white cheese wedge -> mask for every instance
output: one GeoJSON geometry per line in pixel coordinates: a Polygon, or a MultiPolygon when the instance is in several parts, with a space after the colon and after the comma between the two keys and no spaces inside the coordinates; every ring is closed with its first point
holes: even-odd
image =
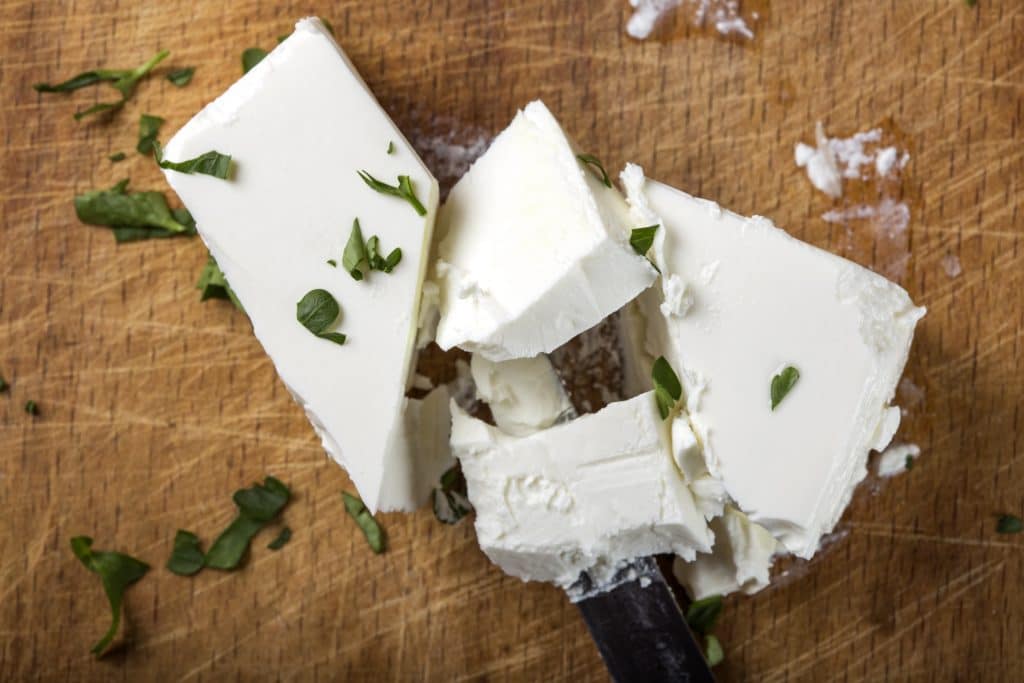
{"type": "Polygon", "coordinates": [[[611,404],[597,413],[523,437],[513,437],[453,407],[452,450],[461,463],[476,516],[475,523],[479,544],[489,558],[507,573],[525,580],[550,581],[567,588],[585,571],[598,584],[610,579],[622,563],[636,557],[669,552],[692,560],[697,552],[709,552],[713,539],[669,453],[667,424],[660,419],[652,391],[630,400],[611,404]]]}
{"type": "Polygon", "coordinates": [[[573,407],[548,357],[542,354],[532,358],[491,361],[476,353],[471,360],[471,370],[478,397],[488,404],[496,425],[506,433],[519,436],[529,434],[549,427],[561,418],[572,414],[573,407]]]}
{"type": "Polygon", "coordinates": [[[856,484],[865,476],[868,451],[885,447],[899,423],[899,410],[889,405],[905,363],[917,321],[924,315],[903,289],[863,267],[795,239],[762,217],[746,218],[658,182],[642,180],[642,170],[632,165],[622,176],[634,210],[653,212],[664,225],[651,253],[664,274],[663,287],[649,289],[638,300],[640,314],[646,321],[645,358],[665,356],[679,375],[684,390],[686,415],[698,438],[709,474],[720,481],[736,506],[802,558],[815,553],[820,536],[832,530],[849,501],[856,484]],[[769,390],[774,376],[790,364],[800,372],[799,381],[773,411],[769,390]],[[668,281],[677,276],[693,299],[686,310],[664,309],[668,281]]]}
{"type": "Polygon", "coordinates": [[[711,521],[711,528],[715,536],[714,545],[711,554],[699,554],[695,560],[688,562],[678,558],[674,561],[673,572],[694,601],[715,595],[725,595],[738,591],[750,594],[756,593],[769,585],[769,574],[774,555],[782,551],[782,547],[766,529],[749,521],[748,517],[731,506],[727,506],[722,516],[711,521]]]}
{"type": "Polygon", "coordinates": [[[255,332],[282,379],[313,424],[329,454],[346,468],[369,510],[409,508],[408,490],[397,493],[387,479],[405,480],[414,467],[402,442],[404,398],[417,326],[418,306],[438,199],[437,183],[378,103],[338,45],[315,18],[300,21],[292,35],[180,130],[165,148],[165,159],[182,161],[212,150],[232,155],[236,168],[231,180],[166,171],[167,179],[196,218],[198,230],[250,317],[255,332]],[[355,218],[359,218],[365,239],[378,234],[385,253],[401,247],[403,259],[391,274],[374,271],[360,283],[326,260],[340,261],[355,218]],[[340,304],[342,313],[335,328],[349,337],[344,347],[316,337],[296,320],[296,304],[308,291],[325,288],[340,304]],[[373,191],[356,173],[363,169],[390,185],[406,174],[427,214],[420,216],[406,200],[373,191]]]}
{"type": "Polygon", "coordinates": [[[652,267],[628,245],[629,234],[634,225],[623,197],[577,159],[576,150],[544,103],[535,100],[524,108],[453,188],[438,217],[438,257],[433,278],[439,285],[440,318],[435,339],[444,350],[457,346],[494,360],[531,357],[551,351],[602,320],[650,285],[657,275],[652,267]]]}

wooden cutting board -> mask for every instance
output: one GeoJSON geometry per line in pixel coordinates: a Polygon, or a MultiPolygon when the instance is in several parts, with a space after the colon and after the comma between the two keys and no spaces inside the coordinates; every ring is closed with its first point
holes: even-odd
{"type": "MultiPolygon", "coordinates": [[[[522,584],[493,568],[476,547],[471,523],[445,527],[427,512],[382,515],[390,550],[374,557],[343,509],[339,492],[352,487],[341,469],[331,464],[255,340],[245,317],[223,301],[200,303],[194,284],[206,254],[198,239],[115,245],[109,232],[77,223],[71,197],[130,176],[136,189],[166,188],[152,162],[133,151],[140,112],[166,117],[164,139],[240,75],[239,55],[246,46],[271,47],[305,13],[325,16],[374,92],[446,184],[529,99],[543,98],[579,142],[615,169],[635,160],[656,177],[744,213],[767,215],[799,237],[880,270],[904,266],[898,280],[929,312],[918,330],[901,399],[908,409],[898,438],[920,444],[923,454],[911,473],[862,485],[830,545],[811,563],[788,563],[778,584],[754,597],[730,597],[717,631],[727,655],[718,671],[724,680],[1023,680],[1024,537],[995,534],[996,515],[1024,512],[1024,202],[1024,8],[1018,0],[911,0],[777,1],[761,4],[753,41],[726,40],[675,19],[642,44],[626,37],[627,0],[567,0],[259,3],[2,0],[0,24],[2,179],[0,205],[0,373],[13,385],[0,401],[0,680],[602,680],[606,672],[574,607],[552,586],[522,584]],[[162,569],[177,528],[213,537],[232,517],[231,492],[270,473],[288,482],[297,495],[284,516],[296,535],[280,553],[265,549],[272,533],[259,537],[245,570],[180,578],[162,569]],[[818,119],[836,136],[882,125],[913,157],[896,186],[866,185],[838,203],[815,191],[793,161],[794,143],[811,140],[818,119]],[[133,101],[110,121],[73,121],[72,111],[110,95],[107,89],[41,97],[30,86],[100,66],[134,66],[162,47],[173,51],[167,65],[197,65],[195,80],[180,90],[159,76],[142,83],[133,101]],[[154,568],[127,596],[129,647],[96,663],[87,651],[110,622],[100,584],[72,556],[67,540],[80,533],[144,559],[154,568]],[[908,204],[907,232],[889,235],[869,220],[829,224],[821,214],[884,196],[908,204]],[[22,411],[29,398],[41,407],[37,418],[22,411]],[[114,165],[106,156],[122,149],[129,159],[114,165]]],[[[574,386],[615,370],[604,345],[593,336],[573,347],[574,386]]]]}

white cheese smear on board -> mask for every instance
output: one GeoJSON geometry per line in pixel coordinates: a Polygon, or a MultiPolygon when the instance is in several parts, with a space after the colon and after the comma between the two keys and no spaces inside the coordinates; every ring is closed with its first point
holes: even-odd
{"type": "Polygon", "coordinates": [[[739,0],[629,0],[634,10],[627,22],[626,31],[632,37],[640,41],[648,38],[660,21],[672,11],[684,11],[688,13],[688,19],[694,26],[701,27],[711,25],[720,36],[737,36],[751,41],[755,36],[747,20],[755,21],[760,17],[755,13],[751,13],[746,19],[741,13],[739,0]]]}

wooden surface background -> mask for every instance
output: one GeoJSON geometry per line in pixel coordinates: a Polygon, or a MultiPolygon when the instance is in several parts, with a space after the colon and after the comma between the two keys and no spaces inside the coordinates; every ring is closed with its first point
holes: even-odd
{"type": "MultiPolygon", "coordinates": [[[[136,189],[166,188],[152,162],[133,152],[140,112],[166,117],[165,138],[238,76],[240,51],[255,44],[268,48],[303,14],[330,18],[341,42],[391,115],[449,182],[452,144],[479,148],[529,99],[542,97],[580,143],[614,167],[636,160],[653,176],[747,213],[766,214],[802,238],[879,269],[887,255],[870,224],[830,225],[819,216],[837,205],[812,188],[793,162],[793,143],[811,140],[816,119],[838,135],[882,124],[903,140],[913,158],[896,193],[911,207],[904,286],[927,308],[906,374],[915,386],[899,438],[919,443],[924,453],[910,474],[862,486],[830,546],[812,563],[790,565],[777,585],[754,597],[730,597],[718,630],[727,657],[719,672],[724,681],[1024,680],[1024,538],[994,533],[998,512],[1024,513],[1024,410],[1024,5],[1015,0],[856,0],[763,2],[754,41],[731,41],[673,22],[641,44],[624,35],[627,0],[567,0],[259,3],[2,0],[0,13],[0,169],[0,371],[12,384],[0,407],[0,680],[602,680],[607,676],[577,612],[557,589],[505,577],[478,552],[471,524],[444,527],[428,512],[382,515],[391,548],[374,557],[344,512],[339,494],[350,482],[326,457],[239,313],[223,302],[200,303],[193,285],[206,256],[198,239],[115,245],[109,232],[77,223],[72,195],[130,176],[136,189]],[[269,473],[284,479],[298,495],[284,515],[296,536],[280,553],[264,549],[273,533],[260,537],[244,571],[179,578],[162,569],[179,526],[211,539],[233,516],[230,492],[269,473]],[[72,120],[74,109],[109,96],[109,89],[40,97],[30,85],[99,66],[135,66],[161,47],[173,51],[167,65],[197,65],[192,85],[177,90],[160,76],[141,83],[134,100],[110,122],[72,120]],[[129,551],[155,567],[127,596],[130,647],[97,663],[87,652],[110,619],[99,584],[72,556],[67,540],[78,533],[95,536],[97,548],[129,551]],[[950,278],[943,264],[949,255],[959,258],[964,272],[950,278]],[[33,419],[21,407],[36,399],[42,412],[33,419]],[[115,166],[106,156],[120,149],[130,158],[115,166]]],[[[602,347],[591,343],[573,347],[592,366],[602,347]]]]}

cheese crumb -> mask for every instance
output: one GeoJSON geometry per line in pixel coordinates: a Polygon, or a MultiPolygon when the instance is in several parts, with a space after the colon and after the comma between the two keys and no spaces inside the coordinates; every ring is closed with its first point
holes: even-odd
{"type": "Polygon", "coordinates": [[[920,456],[921,450],[918,445],[911,443],[900,443],[889,446],[879,457],[877,465],[877,474],[882,477],[890,477],[905,472],[907,468],[908,457],[912,461],[920,456]]]}

